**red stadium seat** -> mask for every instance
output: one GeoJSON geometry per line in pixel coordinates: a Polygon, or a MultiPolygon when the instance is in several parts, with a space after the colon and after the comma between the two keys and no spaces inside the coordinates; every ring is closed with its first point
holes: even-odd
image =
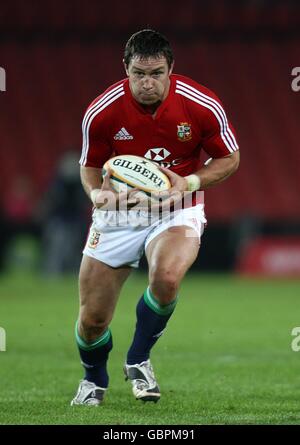
{"type": "MultiPolygon", "coordinates": [[[[291,7],[286,3],[277,3],[271,8],[239,5],[221,1],[217,11],[209,3],[193,1],[189,7],[177,0],[162,2],[160,14],[151,15],[151,3],[133,7],[133,1],[122,3],[112,0],[109,8],[103,8],[102,2],[90,1],[88,7],[78,0],[72,2],[44,1],[42,10],[33,0],[25,2],[19,1],[16,10],[13,2],[2,2],[0,22],[3,33],[16,29],[20,32],[51,31],[52,35],[74,31],[74,39],[28,43],[0,40],[1,63],[7,70],[7,91],[0,94],[1,177],[5,179],[24,170],[33,176],[41,190],[51,178],[62,152],[73,147],[80,152],[81,138],[81,119],[88,104],[108,86],[125,76],[122,64],[122,46],[109,40],[98,39],[81,42],[76,33],[91,30],[102,31],[110,28],[111,34],[137,29],[136,23],[142,11],[145,17],[154,17],[149,26],[165,28],[170,16],[170,4],[183,37],[194,30],[219,29],[230,31],[238,27],[248,29],[273,26],[283,31],[289,26],[300,26],[299,8],[291,7]],[[117,11],[112,21],[112,6],[117,11]]],[[[191,77],[215,91],[221,97],[224,106],[237,131],[241,149],[241,165],[239,171],[224,184],[207,191],[207,212],[210,219],[229,221],[245,212],[269,219],[300,218],[299,192],[300,187],[299,114],[299,94],[291,90],[291,68],[299,65],[299,41],[289,40],[280,42],[256,41],[243,42],[233,41],[216,42],[199,40],[196,31],[192,43],[186,43],[179,34],[173,41],[176,60],[175,71],[191,77]]]]}

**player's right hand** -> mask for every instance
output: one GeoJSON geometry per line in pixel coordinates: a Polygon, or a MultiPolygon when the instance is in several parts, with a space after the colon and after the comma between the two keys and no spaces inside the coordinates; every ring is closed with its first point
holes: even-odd
{"type": "Polygon", "coordinates": [[[131,189],[127,191],[117,192],[114,190],[110,182],[110,178],[112,173],[110,169],[108,169],[103,179],[101,189],[96,189],[92,191],[91,196],[92,201],[95,207],[102,210],[111,210],[115,211],[121,209],[128,209],[135,205],[131,201],[133,196],[137,189],[131,189]]]}

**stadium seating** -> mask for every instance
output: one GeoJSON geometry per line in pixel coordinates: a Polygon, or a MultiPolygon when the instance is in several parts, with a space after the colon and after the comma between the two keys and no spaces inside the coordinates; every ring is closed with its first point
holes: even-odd
{"type": "Polygon", "coordinates": [[[284,30],[299,26],[300,22],[300,13],[297,0],[288,0],[284,1],[272,0],[251,1],[243,0],[218,0],[217,4],[203,0],[191,0],[187,3],[177,0],[165,0],[161,2],[144,2],[112,0],[104,7],[102,1],[90,0],[86,4],[80,0],[67,0],[63,2],[56,0],[45,0],[41,3],[36,0],[12,0],[1,2],[0,19],[2,32],[49,32],[54,33],[70,31],[86,32],[102,30],[111,34],[126,30],[136,29],[137,25],[170,28],[191,31],[204,29],[219,30],[242,29],[273,28],[284,30]],[[175,18],[173,26],[172,18],[175,18]]]}
{"type": "MultiPolygon", "coordinates": [[[[259,8],[237,6],[244,2],[221,2],[217,12],[205,2],[191,2],[192,7],[186,8],[184,2],[166,1],[151,25],[168,31],[168,16],[171,3],[180,19],[180,29],[184,34],[176,34],[176,26],[171,33],[176,59],[176,71],[191,77],[209,87],[219,95],[237,131],[241,148],[241,165],[238,173],[221,186],[208,191],[207,213],[212,220],[230,221],[245,214],[262,216],[266,219],[300,218],[299,188],[300,190],[299,109],[300,94],[291,90],[291,69],[299,63],[299,40],[285,38],[280,41],[267,39],[246,39],[204,40],[195,34],[195,29],[225,30],[276,27],[278,31],[300,25],[299,9],[291,2],[274,2],[272,13],[268,14],[267,3],[259,8]],[[191,38],[187,46],[185,38],[191,38]]],[[[24,172],[33,178],[42,194],[53,175],[59,158],[64,151],[73,147],[80,153],[81,133],[81,119],[87,105],[107,86],[125,76],[122,65],[122,42],[137,26],[140,9],[130,7],[130,2],[111,1],[111,8],[118,5],[118,13],[114,17],[113,26],[107,9],[98,7],[101,2],[89,1],[89,8],[82,8],[82,2],[76,1],[69,2],[43,1],[43,11],[36,7],[37,3],[32,0],[25,2],[2,2],[1,10],[0,64],[7,70],[7,91],[0,94],[1,182],[8,185],[15,176],[24,172]],[[100,34],[108,29],[108,39],[92,38],[101,26],[100,34]],[[89,37],[80,41],[80,32],[89,37]]],[[[145,4],[145,15],[150,7],[145,4]]]]}

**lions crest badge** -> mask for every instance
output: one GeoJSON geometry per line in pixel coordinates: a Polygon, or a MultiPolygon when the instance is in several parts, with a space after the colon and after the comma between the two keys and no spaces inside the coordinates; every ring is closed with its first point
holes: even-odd
{"type": "Polygon", "coordinates": [[[177,126],[177,136],[179,141],[185,142],[191,140],[192,136],[191,124],[186,122],[182,122],[178,125],[177,126]]]}
{"type": "Polygon", "coordinates": [[[99,242],[100,237],[100,233],[94,230],[92,230],[89,236],[88,245],[91,248],[95,249],[97,246],[99,242]]]}

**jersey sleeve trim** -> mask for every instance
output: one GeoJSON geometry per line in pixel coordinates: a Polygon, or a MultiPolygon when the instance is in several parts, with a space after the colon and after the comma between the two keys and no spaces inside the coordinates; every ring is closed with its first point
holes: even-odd
{"type": "Polygon", "coordinates": [[[234,135],[229,127],[227,118],[225,112],[220,103],[211,97],[201,92],[195,88],[181,81],[177,80],[176,83],[176,88],[175,92],[199,104],[208,109],[213,113],[217,120],[220,126],[220,134],[223,141],[227,149],[232,153],[238,150],[239,148],[234,135]]]}
{"type": "Polygon", "coordinates": [[[123,84],[121,84],[100,97],[94,104],[89,107],[84,116],[82,124],[82,131],[83,139],[82,154],[79,162],[82,166],[86,165],[88,156],[89,148],[89,132],[93,119],[107,107],[120,97],[125,94],[123,84]]]}

